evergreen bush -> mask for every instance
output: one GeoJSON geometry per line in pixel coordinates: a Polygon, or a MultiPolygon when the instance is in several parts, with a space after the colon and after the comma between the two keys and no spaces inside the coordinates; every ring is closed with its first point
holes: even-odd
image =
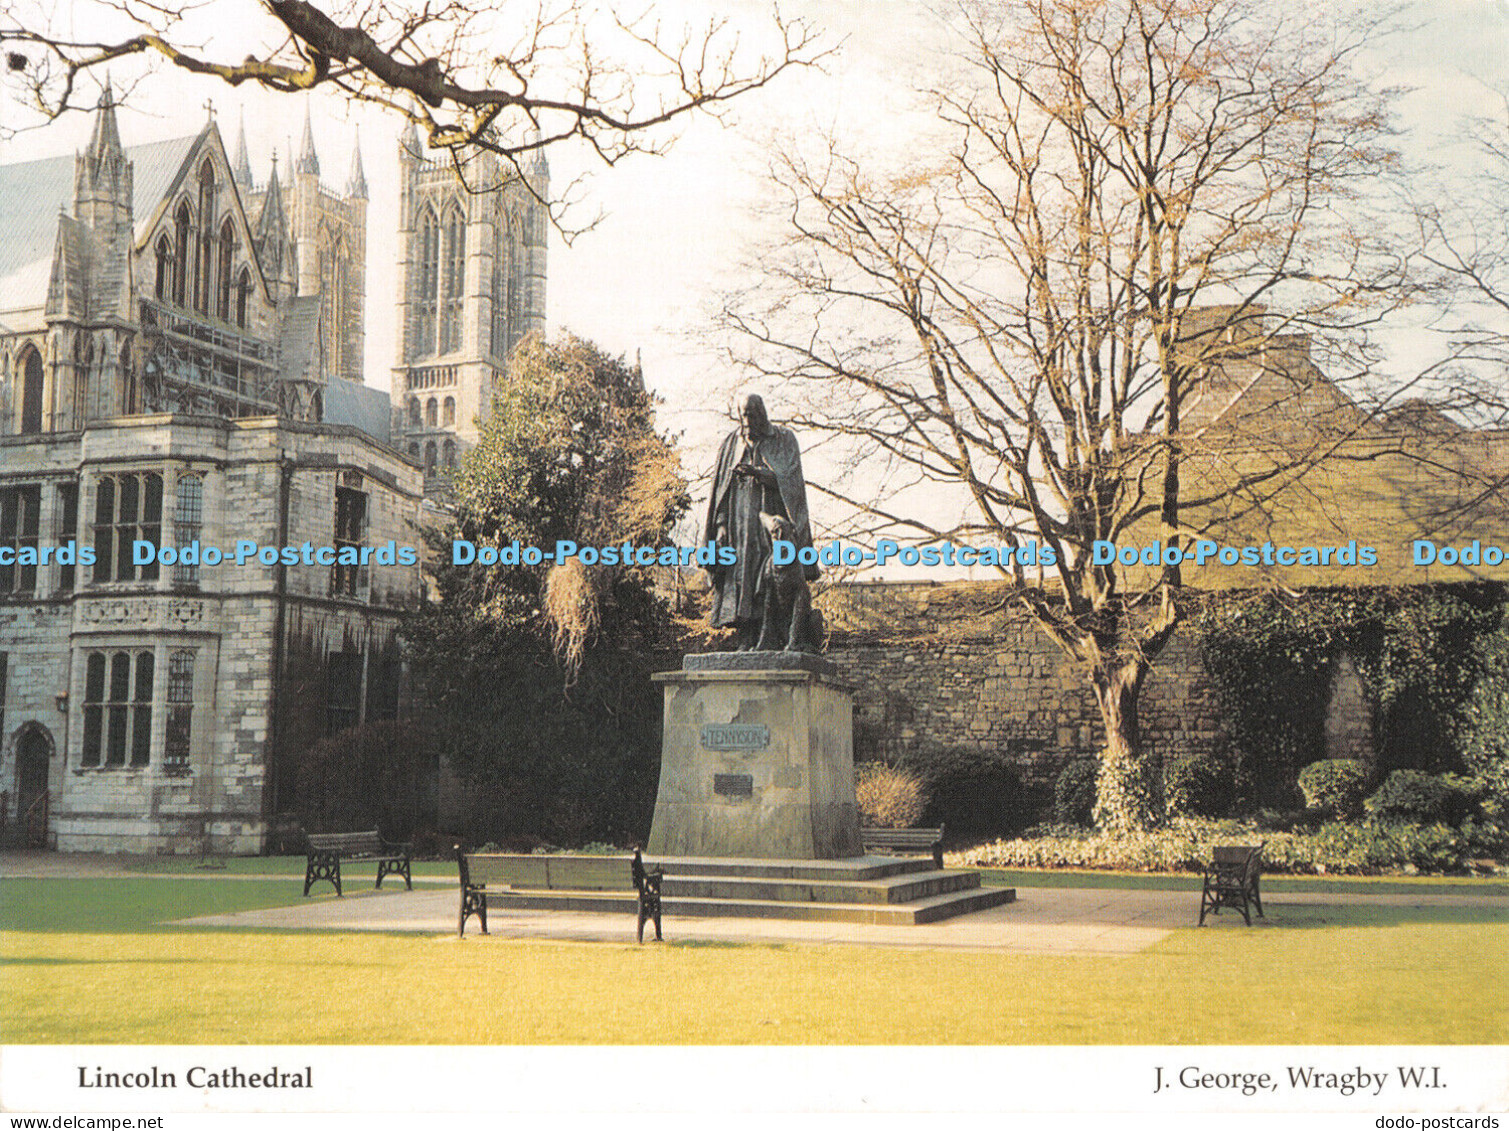
{"type": "Polygon", "coordinates": [[[1170,812],[1178,816],[1198,816],[1217,817],[1229,814],[1234,804],[1234,777],[1230,765],[1223,759],[1207,754],[1199,754],[1176,759],[1165,765],[1165,795],[1170,812]]]}
{"type": "Polygon", "coordinates": [[[1310,764],[1301,771],[1298,781],[1308,806],[1327,811],[1336,816],[1349,816],[1359,812],[1364,798],[1367,775],[1366,767],[1358,759],[1324,759],[1310,764]]]}
{"type": "Polygon", "coordinates": [[[1098,761],[1093,758],[1078,758],[1067,763],[1060,771],[1055,781],[1053,805],[1053,819],[1057,824],[1087,826],[1093,824],[1093,814],[1096,797],[1096,786],[1099,769],[1098,761]]]}
{"type": "Polygon", "coordinates": [[[1381,787],[1364,802],[1367,813],[1381,817],[1410,820],[1422,824],[1446,818],[1454,800],[1452,787],[1437,776],[1409,770],[1398,770],[1388,775],[1381,787]]]}

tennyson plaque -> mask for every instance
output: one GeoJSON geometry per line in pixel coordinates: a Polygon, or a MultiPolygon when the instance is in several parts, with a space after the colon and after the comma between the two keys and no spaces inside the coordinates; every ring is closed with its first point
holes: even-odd
{"type": "Polygon", "coordinates": [[[765,724],[704,724],[701,729],[700,742],[704,749],[721,752],[754,751],[768,748],[770,741],[770,727],[765,724]]]}

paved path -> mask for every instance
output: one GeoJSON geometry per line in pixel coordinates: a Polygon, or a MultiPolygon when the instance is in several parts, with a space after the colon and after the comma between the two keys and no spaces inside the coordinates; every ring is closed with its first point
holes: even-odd
{"type": "MultiPolygon", "coordinates": [[[[1157,891],[1019,886],[1018,901],[935,924],[905,926],[756,919],[680,917],[669,911],[664,921],[667,938],[678,941],[970,949],[1029,954],[1124,955],[1147,949],[1176,929],[1195,926],[1199,891],[1157,891]]],[[[415,890],[354,887],[345,898],[319,893],[293,906],[202,917],[181,921],[186,925],[264,929],[352,930],[424,933],[455,941],[457,902],[454,880],[416,881],[415,890]]],[[[632,942],[635,922],[630,915],[549,911],[490,911],[490,937],[483,938],[469,922],[467,940],[483,945],[509,938],[632,942]]],[[[225,878],[302,882],[302,873],[276,876],[193,870],[187,863],[183,874],[135,873],[128,858],[41,853],[0,853],[0,876],[47,878],[100,878],[113,875],[166,880],[225,878]]],[[[1270,917],[1254,920],[1253,929],[1282,928],[1285,908],[1354,904],[1404,908],[1445,907],[1495,907],[1509,917],[1509,897],[1471,894],[1352,894],[1271,892],[1264,901],[1270,917]]],[[[1239,914],[1226,913],[1208,921],[1207,929],[1244,930],[1239,914]]]]}

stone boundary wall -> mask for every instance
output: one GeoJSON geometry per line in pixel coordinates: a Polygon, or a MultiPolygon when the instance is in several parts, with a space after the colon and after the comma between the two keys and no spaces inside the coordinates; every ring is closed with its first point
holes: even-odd
{"type": "MultiPolygon", "coordinates": [[[[1104,743],[1099,713],[1088,679],[1024,613],[1004,606],[1005,589],[994,583],[855,583],[825,590],[819,601],[831,629],[828,657],[839,666],[844,679],[855,686],[855,757],[883,756],[894,761],[915,753],[962,747],[1007,756],[1038,804],[1051,798],[1054,780],[1067,761],[1096,754],[1104,743]]],[[[1140,715],[1145,744],[1166,762],[1181,756],[1219,752],[1226,747],[1215,690],[1188,631],[1176,637],[1155,664],[1142,693],[1140,715]]]]}

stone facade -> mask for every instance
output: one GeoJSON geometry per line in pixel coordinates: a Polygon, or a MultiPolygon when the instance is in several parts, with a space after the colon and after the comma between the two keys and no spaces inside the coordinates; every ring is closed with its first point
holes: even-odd
{"type": "Polygon", "coordinates": [[[491,152],[473,157],[459,173],[450,156],[429,159],[412,124],[399,142],[400,206],[396,321],[400,329],[398,363],[392,377],[394,438],[425,470],[427,491],[443,493],[463,451],[476,443],[480,425],[490,413],[494,390],[504,376],[508,354],[525,334],[545,329],[546,241],[550,218],[542,201],[549,188],[549,170],[540,152],[522,174],[491,152]]]}
{"type": "Polygon", "coordinates": [[[62,850],[254,853],[265,849],[278,816],[294,807],[298,757],[316,738],[356,722],[396,714],[402,679],[395,630],[423,592],[417,554],[400,560],[399,547],[412,545],[423,494],[420,471],[386,443],[387,397],[356,384],[334,396],[331,363],[360,356],[360,282],[337,302],[305,267],[320,245],[300,243],[311,223],[330,234],[341,216],[352,279],[363,274],[365,185],[356,159],[349,199],[318,189],[318,167],[298,169],[325,206],[289,217],[276,173],[263,194],[249,194],[244,142],[233,167],[212,119],[196,137],[124,149],[107,90],[88,149],[78,156],[0,168],[0,193],[36,205],[0,236],[0,533],[0,792],[9,829],[62,850]],[[224,561],[142,563],[131,553],[136,542],[217,550],[224,561]],[[274,559],[235,553],[243,541],[271,549],[274,559]]]}

